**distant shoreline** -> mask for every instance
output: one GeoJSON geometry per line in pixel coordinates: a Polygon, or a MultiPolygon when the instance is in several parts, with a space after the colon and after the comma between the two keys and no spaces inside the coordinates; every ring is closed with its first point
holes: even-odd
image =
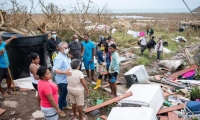
{"type": "Polygon", "coordinates": [[[166,13],[190,13],[188,9],[108,9],[108,13],[109,12],[113,14],[120,14],[135,13],[154,13],[152,14],[159,13],[161,14],[166,13]]]}

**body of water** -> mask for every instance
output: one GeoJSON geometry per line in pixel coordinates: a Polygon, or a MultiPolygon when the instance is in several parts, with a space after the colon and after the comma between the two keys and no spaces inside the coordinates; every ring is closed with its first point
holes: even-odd
{"type": "Polygon", "coordinates": [[[186,9],[110,9],[109,12],[114,13],[189,13],[189,11],[186,7],[186,9]]]}

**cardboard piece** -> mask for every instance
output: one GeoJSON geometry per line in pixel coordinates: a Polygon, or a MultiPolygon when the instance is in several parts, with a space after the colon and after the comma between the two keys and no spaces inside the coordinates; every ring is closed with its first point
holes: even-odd
{"type": "Polygon", "coordinates": [[[172,106],[167,108],[163,108],[159,110],[157,114],[160,114],[170,112],[176,110],[183,109],[184,107],[185,106],[181,104],[181,105],[172,106]]]}
{"type": "Polygon", "coordinates": [[[120,96],[116,97],[112,99],[102,103],[91,107],[89,108],[84,109],[84,112],[87,113],[97,109],[108,105],[118,101],[122,99],[126,98],[133,95],[134,94],[130,91],[131,92],[128,92],[120,96]]]}

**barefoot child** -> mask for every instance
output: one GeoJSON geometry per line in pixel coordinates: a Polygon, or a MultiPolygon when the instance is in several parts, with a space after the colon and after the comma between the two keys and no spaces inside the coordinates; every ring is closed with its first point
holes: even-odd
{"type": "Polygon", "coordinates": [[[110,76],[110,80],[109,82],[111,90],[111,94],[113,94],[116,98],[117,94],[117,88],[116,84],[117,76],[120,70],[120,65],[119,67],[120,62],[119,60],[119,56],[117,52],[117,49],[115,44],[111,44],[109,48],[109,52],[110,51],[112,55],[111,56],[111,61],[109,69],[110,76]]]}

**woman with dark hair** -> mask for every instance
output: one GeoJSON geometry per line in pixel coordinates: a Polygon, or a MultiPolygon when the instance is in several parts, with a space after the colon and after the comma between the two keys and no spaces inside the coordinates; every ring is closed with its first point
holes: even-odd
{"type": "Polygon", "coordinates": [[[101,81],[103,76],[104,76],[106,77],[108,73],[107,71],[108,71],[110,64],[111,59],[109,58],[111,57],[109,52],[108,51],[108,44],[106,43],[101,43],[99,47],[101,48],[97,51],[98,61],[98,67],[99,65],[98,70],[99,74],[98,79],[96,83],[96,85],[94,89],[98,89],[101,85],[101,81]]]}
{"type": "Polygon", "coordinates": [[[57,85],[53,82],[51,80],[51,74],[48,68],[44,66],[42,66],[38,69],[37,74],[40,79],[38,83],[38,89],[39,95],[41,99],[41,109],[45,116],[46,120],[58,120],[58,114],[62,113],[58,106],[58,89],[57,85]]]}
{"type": "MultiPolygon", "coordinates": [[[[31,55],[29,56],[31,60],[31,63],[29,67],[30,75],[32,82],[32,84],[35,90],[38,91],[38,89],[37,85],[39,80],[39,76],[36,74],[38,69],[39,69],[40,65],[39,66],[40,59],[39,55],[36,53],[31,53],[31,55]]],[[[39,94],[37,97],[39,106],[38,110],[40,110],[40,101],[39,94]]]]}

